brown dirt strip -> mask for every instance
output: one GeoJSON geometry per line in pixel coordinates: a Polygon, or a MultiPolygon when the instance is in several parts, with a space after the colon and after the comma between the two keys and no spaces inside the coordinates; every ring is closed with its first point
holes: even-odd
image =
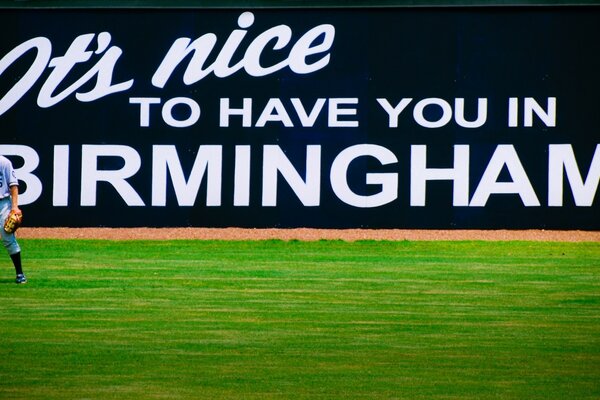
{"type": "Polygon", "coordinates": [[[404,240],[418,241],[441,240],[473,240],[496,241],[518,240],[523,241],[600,242],[600,231],[564,231],[542,230],[413,230],[391,229],[312,229],[308,228],[288,229],[217,228],[42,228],[22,227],[18,233],[19,238],[97,239],[118,240],[161,240],[182,239],[205,240],[266,240],[270,239],[314,241],[323,239],[352,241],[361,240],[391,240],[395,241],[404,240]]]}

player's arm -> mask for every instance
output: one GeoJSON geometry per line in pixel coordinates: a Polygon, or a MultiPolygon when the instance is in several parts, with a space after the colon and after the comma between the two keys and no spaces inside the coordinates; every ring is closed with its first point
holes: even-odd
{"type": "Polygon", "coordinates": [[[17,185],[14,185],[10,186],[10,193],[12,204],[12,211],[18,214],[22,213],[18,206],[19,186],[17,185]]]}

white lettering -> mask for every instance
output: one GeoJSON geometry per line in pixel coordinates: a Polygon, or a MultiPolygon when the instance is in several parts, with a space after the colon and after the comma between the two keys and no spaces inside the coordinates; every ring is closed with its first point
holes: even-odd
{"type": "MultiPolygon", "coordinates": [[[[63,100],[88,82],[95,76],[97,77],[96,85],[89,92],[81,93],[76,93],[76,97],[79,101],[88,102],[96,100],[110,94],[128,90],[133,85],[134,79],[113,86],[112,78],[115,65],[122,53],[120,48],[112,46],[90,70],[74,83],[57,95],[52,94],[59,85],[73,69],[76,64],[88,61],[91,57],[93,51],[85,51],[96,34],[87,34],[76,37],[64,56],[51,59],[48,66],[54,69],[42,87],[38,96],[37,103],[40,107],[45,108],[53,106],[63,100]]],[[[111,40],[111,35],[107,32],[103,32],[98,35],[98,49],[96,55],[104,52],[111,40]]]]}
{"type": "Polygon", "coordinates": [[[180,38],[175,41],[153,76],[151,81],[154,86],[159,88],[163,88],[174,71],[183,60],[190,54],[192,54],[192,58],[188,65],[183,77],[183,81],[186,85],[190,85],[202,79],[213,71],[213,67],[204,68],[204,64],[209,56],[217,40],[217,36],[211,33],[203,35],[190,44],[191,39],[187,38],[180,38]]]}
{"type": "Polygon", "coordinates": [[[4,56],[0,61],[0,77],[7,68],[24,54],[33,49],[37,49],[37,54],[33,63],[29,69],[9,91],[0,100],[0,115],[4,114],[10,108],[27,93],[27,92],[35,83],[41,75],[46,67],[51,55],[52,44],[46,37],[38,37],[29,40],[16,47],[4,56]]]}
{"type": "Polygon", "coordinates": [[[306,34],[301,37],[293,47],[290,53],[289,62],[291,70],[299,74],[308,74],[322,69],[328,65],[331,56],[327,52],[331,49],[335,35],[335,30],[334,26],[328,24],[324,24],[311,29],[306,34]],[[306,57],[321,53],[327,53],[323,57],[315,61],[311,64],[306,64],[306,57]],[[322,42],[316,45],[312,45],[319,40],[319,36],[323,36],[322,42]]]}
{"type": "Polygon", "coordinates": [[[97,182],[106,182],[112,185],[128,206],[144,206],[144,202],[135,190],[126,180],[139,171],[141,164],[141,159],[137,151],[129,146],[119,145],[82,145],[81,191],[81,206],[96,206],[97,182]],[[115,170],[98,170],[98,157],[118,157],[124,160],[124,165],[121,169],[115,170]]]}
{"type": "Polygon", "coordinates": [[[206,206],[219,206],[221,202],[222,147],[218,145],[206,145],[200,146],[192,169],[186,182],[181,164],[175,146],[171,145],[154,145],[153,149],[152,184],[152,206],[166,206],[167,170],[170,174],[179,206],[193,206],[203,178],[206,172],[207,178],[207,191],[206,206]]]}
{"type": "MultiPolygon", "coordinates": [[[[526,208],[541,205],[513,144],[497,145],[469,202],[470,171],[470,145],[453,145],[454,164],[443,168],[427,166],[437,161],[428,159],[428,147],[424,145],[410,145],[410,186],[407,191],[411,207],[427,206],[427,186],[430,181],[451,181],[453,186],[452,207],[485,207],[492,194],[517,195],[526,208]],[[502,171],[507,171],[507,178],[501,178],[502,171]]],[[[236,145],[232,168],[223,168],[223,145],[200,145],[190,171],[184,171],[175,145],[154,145],[152,149],[151,206],[166,206],[170,178],[178,206],[194,206],[201,186],[205,181],[207,206],[220,206],[222,199],[222,181],[233,184],[230,204],[236,207],[249,207],[253,177],[260,179],[252,170],[251,145],[236,145]]],[[[364,173],[367,194],[361,193],[356,178],[361,176],[358,168],[369,164],[361,161],[358,167],[352,164],[362,157],[373,157],[383,166],[399,163],[396,155],[386,147],[370,144],[358,144],[342,150],[332,161],[329,176],[332,191],[339,200],[354,207],[365,208],[378,207],[395,201],[398,197],[399,174],[396,170],[364,173]],[[380,185],[374,189],[367,185],[380,185]]],[[[125,145],[82,145],[81,153],[81,206],[96,206],[98,181],[110,184],[128,206],[145,206],[144,202],[128,180],[141,170],[141,157],[137,150],[125,145]],[[102,169],[104,156],[110,163],[123,166],[102,169]]],[[[278,181],[282,177],[305,207],[320,206],[321,182],[321,145],[306,145],[306,167],[295,168],[285,150],[277,145],[263,145],[262,170],[254,171],[262,174],[262,207],[278,206],[278,181]]],[[[548,207],[562,207],[565,197],[564,180],[566,176],[576,207],[592,207],[600,185],[600,144],[596,144],[589,167],[583,167],[577,161],[571,144],[551,144],[548,148],[548,207]]],[[[22,158],[23,163],[18,162],[15,171],[19,179],[25,183],[20,203],[24,205],[34,203],[42,196],[43,183],[34,173],[40,164],[39,154],[32,148],[22,145],[0,145],[0,154],[22,158]]],[[[80,158],[71,156],[71,145],[54,145],[52,165],[52,207],[69,207],[71,162],[80,158]]]]}
{"type": "Polygon", "coordinates": [[[358,98],[333,98],[329,99],[328,120],[328,127],[358,127],[360,122],[352,120],[348,120],[340,121],[339,118],[341,116],[352,116],[357,114],[357,108],[340,108],[340,106],[358,104],[358,98]]]}
{"type": "Polygon", "coordinates": [[[0,145],[0,154],[8,156],[16,156],[23,159],[23,166],[13,169],[19,180],[24,181],[26,185],[26,190],[19,194],[19,205],[25,205],[30,204],[36,201],[41,196],[43,187],[41,180],[32,172],[39,166],[39,156],[33,148],[23,145],[0,145]]]}
{"type": "Polygon", "coordinates": [[[242,127],[252,127],[252,98],[243,98],[243,105],[241,109],[230,108],[230,98],[221,98],[220,101],[220,127],[229,127],[229,116],[236,115],[242,115],[242,127]]]}
{"type": "Polygon", "coordinates": [[[576,206],[592,206],[598,187],[600,180],[600,145],[597,144],[585,182],[583,180],[577,164],[573,150],[572,145],[568,144],[555,144],[549,146],[548,188],[549,192],[548,205],[554,207],[559,207],[563,205],[563,168],[566,173],[568,181],[570,185],[576,206]]]}
{"type": "Polygon", "coordinates": [[[484,207],[486,204],[491,194],[518,194],[526,207],[540,206],[540,203],[519,158],[513,145],[498,145],[491,159],[471,200],[470,207],[484,207]],[[506,166],[513,182],[497,182],[498,178],[504,166],[506,166]]]}
{"type": "Polygon", "coordinates": [[[388,123],[388,127],[393,128],[398,128],[398,119],[401,112],[409,105],[413,98],[404,98],[394,107],[392,107],[388,100],[384,98],[378,98],[377,101],[387,113],[389,118],[388,123]]]}
{"type": "Polygon", "coordinates": [[[234,189],[234,206],[249,206],[250,198],[250,182],[251,160],[251,147],[247,145],[242,146],[235,146],[235,166],[234,189]]]}
{"type": "Polygon", "coordinates": [[[452,109],[449,103],[442,99],[436,98],[428,98],[420,101],[416,104],[413,113],[414,120],[420,125],[427,128],[439,128],[444,126],[452,120],[452,109]],[[430,121],[425,118],[424,113],[424,109],[429,106],[437,106],[441,109],[442,113],[439,119],[435,121],[430,121]]]}
{"type": "Polygon", "coordinates": [[[273,46],[273,50],[281,50],[290,42],[292,35],[291,29],[285,25],[280,25],[266,31],[261,34],[249,45],[245,54],[245,64],[244,68],[247,73],[252,76],[257,77],[265,76],[282,69],[287,65],[288,61],[284,60],[269,67],[263,67],[260,63],[260,57],[267,44],[271,41],[276,40],[275,44],[273,46]]]}
{"type": "Polygon", "coordinates": [[[454,164],[453,168],[427,168],[427,146],[423,145],[413,145],[411,148],[411,179],[410,206],[426,206],[426,183],[430,180],[449,180],[453,181],[453,206],[468,206],[469,200],[469,145],[458,145],[454,146],[454,164]]]}
{"type": "Polygon", "coordinates": [[[464,98],[455,98],[455,107],[454,114],[456,123],[460,126],[466,128],[476,128],[480,127],[484,125],[487,119],[487,99],[483,98],[478,98],[478,103],[477,118],[473,121],[466,121],[464,114],[464,98]]]}
{"type": "Polygon", "coordinates": [[[291,101],[295,109],[298,116],[303,127],[313,127],[315,123],[317,118],[321,111],[326,101],[326,99],[321,98],[317,99],[314,106],[308,115],[302,103],[302,101],[298,98],[292,98],[291,101]]]}
{"type": "Polygon", "coordinates": [[[277,206],[277,194],[278,172],[280,173],[298,197],[304,206],[319,206],[320,202],[320,166],[321,146],[317,145],[308,145],[306,157],[306,178],[305,182],[278,145],[265,145],[263,151],[263,181],[262,202],[263,206],[277,206]]]}
{"type": "Polygon", "coordinates": [[[164,105],[162,111],[162,116],[164,121],[170,126],[179,128],[188,127],[194,124],[199,120],[200,116],[200,107],[197,102],[191,99],[183,97],[178,97],[168,100],[164,105]],[[173,107],[181,104],[185,105],[190,109],[190,114],[187,118],[182,120],[178,120],[173,117],[172,111],[173,107]]]}
{"type": "Polygon", "coordinates": [[[69,200],[69,161],[70,145],[54,145],[53,191],[53,206],[68,206],[69,200]]]}
{"type": "Polygon", "coordinates": [[[518,127],[519,125],[518,121],[519,115],[519,103],[518,98],[511,97],[509,100],[508,122],[508,127],[518,127]]]}
{"type": "MultiPolygon", "coordinates": [[[[246,35],[246,30],[234,30],[230,35],[222,49],[218,55],[213,65],[215,76],[222,78],[231,75],[239,70],[244,66],[242,60],[232,67],[229,65],[235,52],[246,35]]],[[[238,26],[242,28],[249,28],[254,22],[254,15],[249,12],[243,12],[238,19],[238,26]]]]}
{"type": "Polygon", "coordinates": [[[140,127],[150,127],[150,105],[155,104],[161,104],[161,98],[145,98],[139,97],[141,98],[130,98],[129,101],[130,104],[140,104],[140,127]]]}
{"type": "Polygon", "coordinates": [[[264,127],[267,122],[282,122],[284,126],[292,128],[293,124],[283,104],[280,99],[274,98],[269,100],[262,113],[258,119],[255,126],[258,127],[264,127]]]}
{"type": "Polygon", "coordinates": [[[308,74],[319,70],[328,65],[330,58],[329,51],[333,43],[336,29],[331,25],[320,25],[311,29],[301,36],[291,49],[287,56],[279,57],[280,61],[272,65],[264,66],[260,60],[266,50],[268,43],[275,41],[272,47],[272,51],[280,51],[290,44],[292,36],[292,29],[286,25],[279,25],[266,30],[254,38],[247,47],[243,58],[233,66],[229,65],[234,54],[241,44],[247,33],[244,29],[248,28],[254,24],[254,14],[245,11],[238,19],[238,25],[243,30],[234,30],[218,53],[213,64],[205,66],[217,42],[217,36],[212,33],[205,34],[193,41],[189,38],[180,38],[176,39],[152,77],[152,83],[155,87],[163,88],[179,65],[190,55],[193,55],[184,72],[183,81],[186,85],[191,85],[201,80],[213,72],[217,77],[222,78],[228,77],[243,68],[251,76],[258,77],[268,75],[289,66],[292,71],[298,74],[308,74]],[[323,53],[323,56],[307,64],[307,58],[323,53]]]}
{"type": "Polygon", "coordinates": [[[287,108],[283,100],[276,98],[270,98],[253,126],[253,100],[245,97],[241,108],[231,108],[229,98],[222,98],[220,101],[220,127],[230,127],[230,116],[242,116],[242,127],[265,127],[267,123],[274,122],[279,123],[286,127],[293,127],[299,125],[292,120],[290,112],[295,112],[302,127],[313,127],[323,108],[326,102],[328,102],[328,122],[327,126],[336,128],[343,127],[358,127],[359,121],[350,119],[346,116],[357,116],[357,108],[351,106],[358,104],[358,98],[345,98],[317,99],[309,114],[306,110],[302,102],[299,98],[288,99],[292,106],[287,108]]]}
{"type": "Polygon", "coordinates": [[[533,114],[535,113],[546,126],[551,127],[556,127],[556,97],[551,97],[547,99],[547,112],[531,97],[527,97],[524,101],[524,127],[533,127],[533,114]]]}
{"type": "Polygon", "coordinates": [[[347,175],[350,163],[359,157],[366,156],[370,156],[375,158],[383,165],[393,164],[398,162],[396,156],[388,149],[382,146],[367,144],[362,144],[349,147],[341,152],[335,159],[332,165],[330,173],[330,179],[333,190],[337,197],[345,203],[355,207],[366,208],[371,208],[380,206],[394,201],[398,195],[398,173],[366,173],[366,185],[381,185],[381,192],[371,195],[359,195],[352,191],[348,184],[347,175]]]}

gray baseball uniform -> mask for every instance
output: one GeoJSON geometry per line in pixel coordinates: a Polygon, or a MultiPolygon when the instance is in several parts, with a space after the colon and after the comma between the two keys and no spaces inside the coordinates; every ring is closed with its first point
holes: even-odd
{"type": "Polygon", "coordinates": [[[12,203],[10,193],[10,187],[14,186],[18,186],[18,180],[16,176],[11,162],[5,156],[0,156],[0,232],[3,245],[11,256],[21,251],[14,234],[8,234],[2,228],[5,220],[8,216],[12,207],[12,203]]]}

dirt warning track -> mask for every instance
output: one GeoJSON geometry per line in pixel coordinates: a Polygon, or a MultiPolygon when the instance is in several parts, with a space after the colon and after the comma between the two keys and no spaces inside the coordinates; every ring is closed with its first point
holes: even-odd
{"type": "Polygon", "coordinates": [[[19,238],[97,239],[118,240],[158,240],[181,239],[206,240],[266,240],[270,239],[293,240],[344,240],[348,241],[365,240],[408,240],[417,241],[440,240],[471,240],[504,241],[510,240],[578,242],[589,241],[595,242],[600,241],[600,231],[564,231],[542,230],[413,230],[391,229],[320,229],[302,228],[290,229],[214,228],[42,228],[22,227],[17,234],[19,238]]]}

